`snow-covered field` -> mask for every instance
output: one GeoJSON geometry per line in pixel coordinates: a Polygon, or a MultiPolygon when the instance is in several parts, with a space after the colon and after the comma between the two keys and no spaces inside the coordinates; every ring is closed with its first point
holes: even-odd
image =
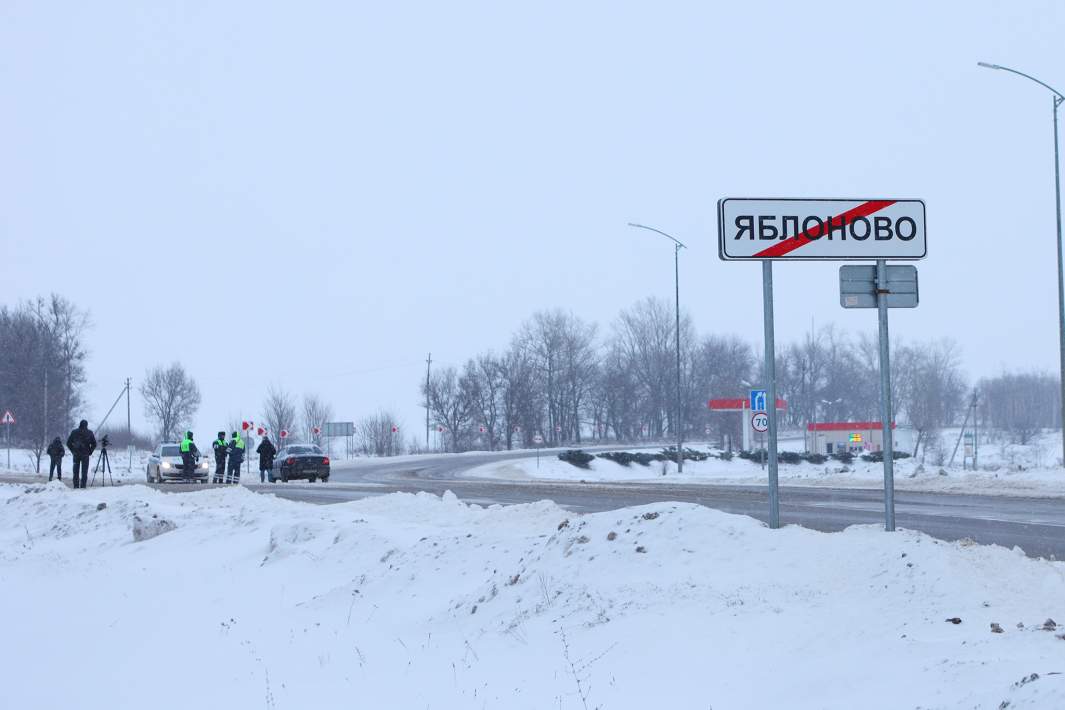
{"type": "Polygon", "coordinates": [[[58,484],[0,486],[0,624],[4,637],[0,660],[4,708],[716,708],[884,708],[1065,707],[1065,643],[1061,629],[1043,630],[1047,618],[1065,619],[1065,564],[1027,558],[1018,551],[937,541],[922,534],[858,527],[830,534],[793,527],[773,532],[752,519],[685,504],[665,504],[577,516],[548,503],[483,509],[446,496],[396,494],[328,507],[295,503],[233,487],[177,495],[134,486],[74,491],[58,484]]]}
{"type": "MultiPolygon", "coordinates": [[[[107,480],[108,485],[113,480],[117,482],[145,481],[145,470],[150,452],[134,450],[132,460],[125,448],[108,450],[111,475],[107,480]]],[[[14,448],[10,449],[10,466],[7,465],[8,457],[6,448],[0,448],[0,473],[8,473],[20,475],[35,475],[35,458],[31,450],[14,448]]],[[[72,456],[68,453],[62,460],[62,475],[64,480],[69,480],[73,465],[72,456]]],[[[92,455],[88,477],[91,482],[95,473],[99,484],[103,469],[98,474],[95,470],[99,459],[99,453],[92,455]]],[[[41,457],[40,467],[42,479],[46,482],[49,470],[49,458],[46,454],[41,457]]]]}
{"type": "MultiPolygon", "coordinates": [[[[905,490],[1052,497],[1065,496],[1065,470],[1053,466],[1055,454],[1060,458],[1061,435],[1046,435],[1025,446],[1008,444],[986,445],[981,448],[979,471],[965,470],[957,463],[953,466],[937,465],[929,459],[900,459],[895,466],[896,489],[905,490]]],[[[673,462],[652,462],[648,467],[633,463],[627,466],[597,457],[586,470],[559,460],[555,454],[545,454],[538,458],[533,457],[483,465],[470,471],[470,476],[514,480],[531,479],[640,482],[653,481],[672,483],[743,484],[764,483],[768,474],[760,463],[734,457],[729,462],[715,457],[704,461],[685,461],[683,474],[679,474],[673,462]]],[[[808,463],[778,465],[781,485],[798,485],[840,487],[883,487],[883,464],[856,459],[846,466],[834,459],[819,465],[808,463]]]]}

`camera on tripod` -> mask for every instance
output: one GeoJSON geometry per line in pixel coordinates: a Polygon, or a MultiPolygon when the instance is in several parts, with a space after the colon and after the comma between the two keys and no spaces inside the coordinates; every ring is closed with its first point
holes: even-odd
{"type": "Polygon", "coordinates": [[[105,434],[102,438],[101,445],[101,450],[105,450],[109,447],[110,443],[109,439],[109,435],[105,434]]]}

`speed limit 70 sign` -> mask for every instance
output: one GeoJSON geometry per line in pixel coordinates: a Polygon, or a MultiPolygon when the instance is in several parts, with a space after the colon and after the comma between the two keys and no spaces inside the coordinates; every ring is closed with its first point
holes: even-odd
{"type": "Polygon", "coordinates": [[[752,427],[756,432],[763,433],[768,431],[769,425],[769,418],[767,413],[763,412],[760,412],[753,415],[751,421],[752,427]]]}

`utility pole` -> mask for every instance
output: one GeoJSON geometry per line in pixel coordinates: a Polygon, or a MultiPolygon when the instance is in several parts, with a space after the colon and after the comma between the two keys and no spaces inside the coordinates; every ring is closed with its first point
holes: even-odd
{"type": "Polygon", "coordinates": [[[429,450],[430,436],[430,378],[431,356],[431,351],[427,358],[426,391],[426,449],[429,450]]]}
{"type": "Polygon", "coordinates": [[[1059,370],[1060,403],[1063,427],[1062,450],[1062,465],[1065,465],[1065,274],[1063,257],[1060,173],[1058,116],[1061,103],[1065,102],[1065,94],[1042,81],[1025,73],[1005,66],[978,61],[978,66],[989,69],[1005,71],[1023,77],[1049,90],[1052,94],[1052,110],[1054,153],[1054,172],[1058,294],[1057,292],[1058,308],[1059,370]]]}
{"type": "Polygon", "coordinates": [[[682,417],[681,380],[680,325],[679,284],[679,255],[680,249],[688,247],[674,237],[658,229],[644,225],[630,222],[627,226],[643,229],[657,233],[671,240],[674,244],[675,270],[675,310],[676,386],[675,416],[673,423],[676,430],[677,442],[676,462],[679,474],[683,472],[683,427],[681,421],[682,417]]]}
{"type": "Polygon", "coordinates": [[[126,382],[127,416],[127,433],[129,466],[127,471],[132,472],[132,460],[134,451],[134,447],[131,430],[131,413],[130,396],[131,378],[127,377],[126,382]]]}

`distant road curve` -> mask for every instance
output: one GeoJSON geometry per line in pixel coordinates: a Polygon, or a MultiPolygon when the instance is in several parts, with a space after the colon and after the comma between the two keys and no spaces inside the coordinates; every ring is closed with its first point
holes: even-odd
{"type": "MultiPolygon", "coordinates": [[[[675,482],[642,482],[582,483],[575,481],[471,479],[467,474],[471,469],[489,463],[529,457],[530,451],[407,456],[396,459],[334,461],[329,484],[300,482],[267,484],[245,481],[250,490],[317,504],[338,503],[395,492],[428,492],[439,495],[449,490],[466,502],[486,505],[527,503],[547,499],[576,512],[591,512],[670,501],[692,502],[727,512],[748,515],[764,521],[768,518],[767,492],[765,485],[725,485],[675,482]]],[[[1029,556],[1065,559],[1065,498],[1037,498],[896,491],[896,524],[946,540],[971,539],[977,543],[1021,547],[1029,556]]],[[[781,488],[781,522],[824,531],[835,531],[854,524],[883,525],[883,496],[880,490],[787,486],[781,488]]],[[[154,487],[173,492],[198,490],[204,487],[152,483],[154,487]]],[[[42,479],[22,476],[0,476],[0,481],[28,482],[42,479]]],[[[543,455],[553,455],[556,450],[544,450],[543,455]]]]}

